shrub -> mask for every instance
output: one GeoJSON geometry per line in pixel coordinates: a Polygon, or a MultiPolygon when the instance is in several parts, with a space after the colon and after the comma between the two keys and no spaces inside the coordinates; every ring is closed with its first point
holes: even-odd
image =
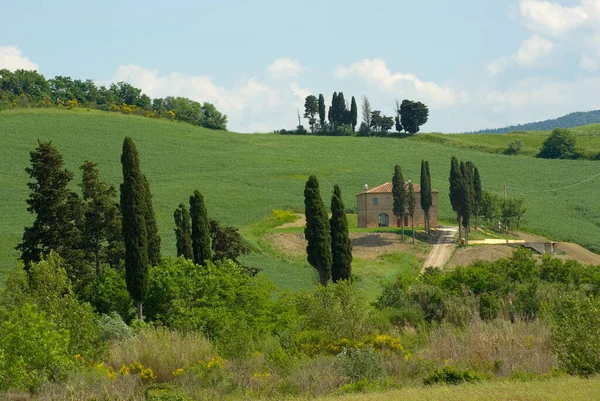
{"type": "Polygon", "coordinates": [[[444,384],[457,385],[464,383],[473,383],[481,380],[481,376],[476,373],[469,370],[461,370],[451,366],[446,366],[440,370],[441,369],[434,369],[424,380],[424,385],[431,385],[440,383],[444,384]]]}
{"type": "Polygon", "coordinates": [[[105,341],[111,341],[115,340],[119,341],[127,339],[133,336],[133,330],[128,326],[124,322],[119,314],[115,312],[111,312],[109,315],[103,314],[98,318],[97,322],[100,332],[100,338],[105,341]]]}
{"type": "Polygon", "coordinates": [[[112,311],[118,313],[124,321],[129,323],[135,315],[135,309],[130,295],[127,289],[124,276],[124,272],[110,268],[105,268],[101,275],[94,280],[89,288],[88,295],[85,297],[99,314],[110,314],[112,311]]]}
{"type": "Polygon", "coordinates": [[[369,347],[364,349],[350,348],[345,348],[341,353],[336,356],[335,366],[342,376],[346,377],[350,382],[355,383],[362,380],[370,381],[383,379],[385,376],[385,367],[381,355],[369,347]]]}
{"type": "Polygon", "coordinates": [[[504,154],[509,155],[516,155],[521,152],[523,145],[522,141],[518,139],[515,139],[515,140],[508,143],[507,147],[504,152],[504,154]]]}
{"type": "Polygon", "coordinates": [[[567,129],[557,128],[552,131],[550,136],[545,140],[537,156],[538,158],[561,159],[575,159],[579,157],[575,149],[576,141],[576,137],[567,129]]]}

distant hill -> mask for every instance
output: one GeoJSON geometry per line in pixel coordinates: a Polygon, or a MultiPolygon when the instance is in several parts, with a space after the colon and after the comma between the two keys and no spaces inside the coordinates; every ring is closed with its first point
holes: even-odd
{"type": "Polygon", "coordinates": [[[555,128],[569,128],[592,124],[600,123],[600,110],[593,110],[595,111],[581,112],[574,112],[558,118],[519,125],[515,125],[502,128],[492,129],[484,129],[472,133],[481,134],[502,134],[517,131],[533,131],[552,130],[555,128]]]}

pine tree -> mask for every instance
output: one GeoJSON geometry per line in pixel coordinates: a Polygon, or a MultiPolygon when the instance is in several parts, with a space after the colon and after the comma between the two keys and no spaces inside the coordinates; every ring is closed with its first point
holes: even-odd
{"type": "Polygon", "coordinates": [[[414,216],[416,204],[416,199],[414,191],[414,187],[413,182],[409,180],[408,184],[407,203],[407,208],[408,214],[411,218],[412,234],[412,244],[414,245],[415,241],[414,222],[414,216]]]}
{"type": "Polygon", "coordinates": [[[75,261],[73,253],[80,241],[81,234],[76,223],[81,217],[82,208],[80,198],[68,189],[68,185],[74,175],[69,171],[63,168],[63,157],[51,142],[38,142],[38,147],[30,153],[31,166],[24,169],[34,181],[27,184],[31,192],[27,200],[28,212],[36,215],[32,226],[25,227],[21,243],[15,248],[21,252],[21,258],[27,270],[32,262],[38,262],[41,258],[46,256],[53,250],[60,254],[67,262],[75,261]]]}
{"type": "Polygon", "coordinates": [[[396,165],[394,171],[392,182],[393,208],[393,212],[397,219],[401,219],[401,223],[402,241],[404,241],[404,218],[406,206],[406,197],[407,197],[405,185],[400,165],[396,165]]]}
{"type": "Polygon", "coordinates": [[[483,194],[481,180],[478,168],[476,166],[474,169],[473,183],[474,195],[474,211],[476,220],[475,225],[475,229],[479,228],[478,227],[478,217],[480,208],[483,201],[483,194]]]}
{"type": "Polygon", "coordinates": [[[429,162],[422,160],[421,167],[421,188],[420,203],[421,207],[424,212],[425,221],[427,232],[430,235],[430,217],[429,212],[432,205],[432,194],[431,179],[429,169],[429,162]]]}
{"type": "Polygon", "coordinates": [[[326,109],[325,100],[322,94],[319,94],[318,104],[319,116],[321,131],[325,131],[326,121],[326,109]]]}
{"type": "Polygon", "coordinates": [[[82,187],[84,215],[81,231],[82,235],[81,245],[86,255],[86,259],[93,260],[97,277],[101,276],[101,263],[108,263],[115,267],[123,257],[124,248],[120,208],[116,198],[116,190],[113,186],[101,181],[96,163],[87,161],[81,166],[82,174],[82,187]]]}
{"type": "Polygon", "coordinates": [[[333,195],[331,201],[331,206],[332,216],[330,222],[332,262],[331,273],[333,282],[337,282],[341,280],[349,280],[351,276],[352,250],[352,245],[349,234],[346,212],[339,186],[335,184],[333,195]]]}
{"type": "Polygon", "coordinates": [[[197,190],[196,190],[190,198],[190,212],[192,224],[192,232],[191,236],[194,262],[199,265],[203,265],[206,261],[210,261],[212,258],[212,251],[210,241],[209,221],[203,195],[197,190]]]}
{"type": "Polygon", "coordinates": [[[357,123],[358,113],[356,101],[354,96],[352,96],[351,101],[351,107],[350,111],[351,115],[351,119],[352,131],[355,132],[356,127],[357,123]]]}
{"type": "Polygon", "coordinates": [[[146,296],[148,284],[148,239],[146,218],[147,214],[147,190],[144,177],[140,169],[139,156],[132,138],[126,137],[123,144],[123,150],[121,158],[123,173],[123,182],[121,186],[121,194],[120,203],[121,207],[123,235],[125,246],[125,264],[127,289],[137,306],[137,313],[138,319],[143,320],[143,303],[146,296]]]}
{"type": "Polygon", "coordinates": [[[459,162],[456,157],[453,156],[451,160],[451,166],[449,180],[449,195],[452,208],[456,213],[459,232],[459,241],[462,237],[462,215],[464,204],[464,194],[463,179],[459,162]]]}
{"type": "Polygon", "coordinates": [[[185,205],[181,203],[174,213],[174,218],[176,227],[175,229],[177,256],[182,256],[187,259],[193,259],[193,255],[191,235],[190,215],[185,205]]]}
{"type": "Polygon", "coordinates": [[[158,233],[158,229],[155,215],[152,203],[152,197],[148,181],[145,175],[142,175],[145,190],[146,208],[146,214],[145,218],[147,227],[148,255],[150,265],[154,266],[160,264],[161,254],[161,239],[158,233]]]}
{"type": "Polygon", "coordinates": [[[331,248],[331,236],[328,216],[320,194],[318,181],[315,175],[311,175],[308,180],[305,186],[304,194],[306,225],[304,233],[307,241],[307,257],[308,261],[317,271],[319,276],[319,280],[322,285],[326,286],[331,276],[332,257],[331,248]]]}

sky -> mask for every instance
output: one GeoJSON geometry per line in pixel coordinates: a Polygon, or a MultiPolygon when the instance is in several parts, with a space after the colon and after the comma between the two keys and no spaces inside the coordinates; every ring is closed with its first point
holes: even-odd
{"type": "Polygon", "coordinates": [[[328,104],[334,91],[343,91],[346,99],[368,97],[374,109],[393,116],[395,100],[411,99],[429,105],[429,122],[420,130],[430,132],[463,132],[555,118],[570,112],[600,109],[600,0],[454,0],[404,1],[400,0],[342,1],[233,0],[117,1],[88,2],[65,0],[61,2],[0,0],[0,69],[36,69],[48,79],[58,75],[93,80],[100,84],[124,81],[142,89],[149,97],[180,96],[212,103],[229,117],[228,129],[239,132],[265,132],[297,126],[297,109],[302,113],[305,96],[323,94],[328,104]]]}

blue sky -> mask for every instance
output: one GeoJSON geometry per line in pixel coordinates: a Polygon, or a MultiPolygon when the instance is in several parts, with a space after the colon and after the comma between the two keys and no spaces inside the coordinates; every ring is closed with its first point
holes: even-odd
{"type": "Polygon", "coordinates": [[[296,108],[302,109],[305,95],[323,93],[328,101],[333,91],[343,91],[347,98],[367,96],[374,107],[391,116],[395,100],[420,100],[430,106],[430,120],[423,131],[458,132],[551,118],[573,111],[600,109],[600,0],[539,1],[535,0],[393,1],[382,0],[362,1],[195,1],[161,2],[145,1],[61,2],[33,1],[23,2],[0,0],[3,18],[0,28],[0,68],[36,68],[48,78],[58,75],[92,79],[100,83],[124,80],[143,89],[151,97],[178,95],[213,103],[230,117],[229,129],[245,132],[265,131],[296,126],[296,108]]]}

